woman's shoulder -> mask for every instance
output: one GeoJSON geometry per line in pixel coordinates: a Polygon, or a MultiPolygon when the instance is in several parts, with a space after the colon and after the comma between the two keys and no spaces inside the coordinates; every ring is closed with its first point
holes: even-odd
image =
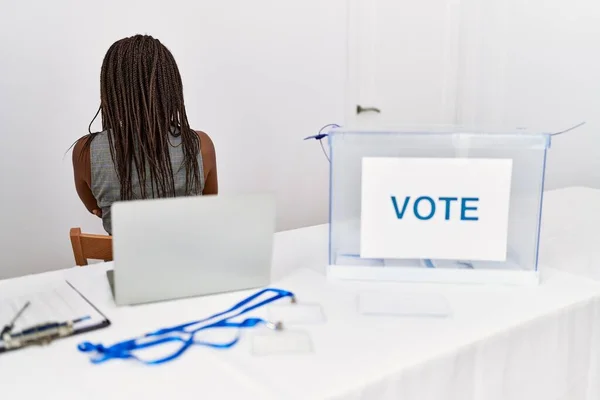
{"type": "Polygon", "coordinates": [[[92,141],[101,138],[106,137],[106,131],[101,131],[103,132],[89,133],[81,137],[75,142],[74,146],[74,152],[77,151],[79,152],[84,151],[88,151],[92,141]]]}
{"type": "Polygon", "coordinates": [[[89,143],[93,135],[87,134],[77,140],[73,146],[73,160],[80,160],[87,154],[89,154],[89,143]]]}
{"type": "Polygon", "coordinates": [[[211,160],[215,158],[215,148],[211,138],[206,132],[200,131],[196,131],[200,141],[200,147],[201,153],[203,158],[211,160]]]}
{"type": "Polygon", "coordinates": [[[86,154],[89,154],[90,150],[91,141],[97,136],[102,133],[97,133],[95,134],[87,134],[81,137],[74,143],[73,148],[73,157],[78,156],[86,154]]]}

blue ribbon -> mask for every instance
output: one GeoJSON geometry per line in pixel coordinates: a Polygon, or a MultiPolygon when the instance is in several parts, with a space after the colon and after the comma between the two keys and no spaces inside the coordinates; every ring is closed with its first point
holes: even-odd
{"type": "Polygon", "coordinates": [[[224,349],[231,348],[239,341],[242,328],[251,328],[269,322],[260,318],[247,318],[241,321],[235,322],[230,320],[282,298],[289,297],[295,302],[295,297],[292,292],[271,288],[266,288],[244,299],[225,311],[213,315],[207,318],[171,327],[162,328],[138,338],[122,341],[106,347],[101,344],[93,344],[89,342],[84,342],[78,345],[78,349],[82,352],[95,352],[96,356],[91,359],[92,363],[98,364],[113,359],[134,359],[148,365],[156,365],[171,361],[177,358],[193,345],[224,349]],[[201,331],[214,328],[239,328],[236,337],[231,341],[220,343],[207,342],[195,340],[195,334],[201,331]],[[143,360],[135,355],[134,351],[174,342],[182,345],[174,352],[168,356],[149,361],[143,360]],[[268,298],[251,305],[247,305],[267,293],[273,294],[268,298]],[[218,320],[207,324],[208,322],[228,314],[233,314],[218,320]],[[206,324],[193,329],[188,329],[200,324],[206,324]]]}

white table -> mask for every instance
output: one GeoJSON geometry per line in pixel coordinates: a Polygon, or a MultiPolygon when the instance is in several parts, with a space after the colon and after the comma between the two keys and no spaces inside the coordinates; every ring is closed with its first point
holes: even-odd
{"type": "MultiPolygon", "coordinates": [[[[600,284],[591,279],[550,268],[543,269],[541,286],[534,288],[485,287],[478,286],[329,282],[323,274],[327,253],[327,226],[319,226],[276,234],[274,263],[274,286],[295,291],[300,301],[321,303],[327,316],[327,324],[298,327],[310,333],[315,349],[313,354],[261,357],[251,356],[249,339],[227,351],[193,348],[175,362],[157,367],[149,367],[129,361],[112,361],[102,365],[91,365],[86,355],[76,351],[76,345],[83,340],[108,344],[160,327],[200,318],[229,306],[244,294],[229,294],[117,309],[113,302],[104,272],[110,265],[75,268],[32,276],[0,281],[0,290],[22,288],[68,278],[110,317],[114,326],[81,337],[65,339],[44,348],[30,348],[0,356],[0,388],[3,398],[122,399],[220,398],[275,399],[354,399],[561,400],[597,399],[599,395],[600,370],[597,365],[600,355],[600,284]],[[356,294],[363,290],[399,290],[442,293],[454,311],[449,319],[361,316],[356,311],[356,294]]],[[[574,270],[590,249],[577,247],[579,254],[567,254],[573,247],[561,247],[558,239],[564,202],[580,196],[591,198],[596,214],[600,215],[599,193],[586,189],[571,189],[549,193],[546,198],[545,236],[557,246],[544,247],[543,260],[554,267],[574,270]]],[[[586,222],[567,217],[573,231],[586,222]]]]}

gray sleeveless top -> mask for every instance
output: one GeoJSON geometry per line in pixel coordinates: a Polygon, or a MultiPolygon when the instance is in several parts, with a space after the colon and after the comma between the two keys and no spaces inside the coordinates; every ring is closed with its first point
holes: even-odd
{"type": "MultiPolygon", "coordinates": [[[[90,146],[91,176],[91,190],[102,212],[103,226],[108,233],[112,235],[110,206],[115,202],[120,201],[120,184],[114,163],[111,156],[107,132],[102,132],[95,137],[90,146]]],[[[177,197],[186,196],[186,172],[184,162],[184,156],[181,144],[181,137],[169,136],[170,145],[169,150],[170,158],[174,175],[175,193],[177,197]]],[[[141,192],[138,174],[133,170],[132,177],[133,198],[137,199],[141,198],[141,192]]],[[[201,186],[199,196],[202,192],[205,184],[203,170],[202,156],[199,151],[198,160],[200,171],[201,186]]],[[[146,185],[146,192],[148,196],[152,196],[151,183],[147,178],[146,185]]]]}

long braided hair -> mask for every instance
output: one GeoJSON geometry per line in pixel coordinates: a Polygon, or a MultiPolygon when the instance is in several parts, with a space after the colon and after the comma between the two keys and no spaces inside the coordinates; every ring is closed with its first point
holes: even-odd
{"type": "MultiPolygon", "coordinates": [[[[175,197],[175,186],[169,150],[170,137],[180,137],[186,173],[186,195],[199,194],[201,188],[198,158],[200,147],[198,135],[190,128],[185,108],[182,81],[177,65],[170,51],[158,40],[150,36],[138,35],[114,42],[104,57],[100,77],[101,103],[102,129],[107,132],[110,152],[120,182],[121,200],[131,200],[136,195],[132,186],[132,173],[136,173],[139,179],[141,198],[175,197]],[[149,178],[150,194],[146,184],[149,178]]],[[[98,112],[90,124],[90,135],[85,144],[89,147],[97,133],[91,133],[91,125],[97,116],[98,112]]]]}

